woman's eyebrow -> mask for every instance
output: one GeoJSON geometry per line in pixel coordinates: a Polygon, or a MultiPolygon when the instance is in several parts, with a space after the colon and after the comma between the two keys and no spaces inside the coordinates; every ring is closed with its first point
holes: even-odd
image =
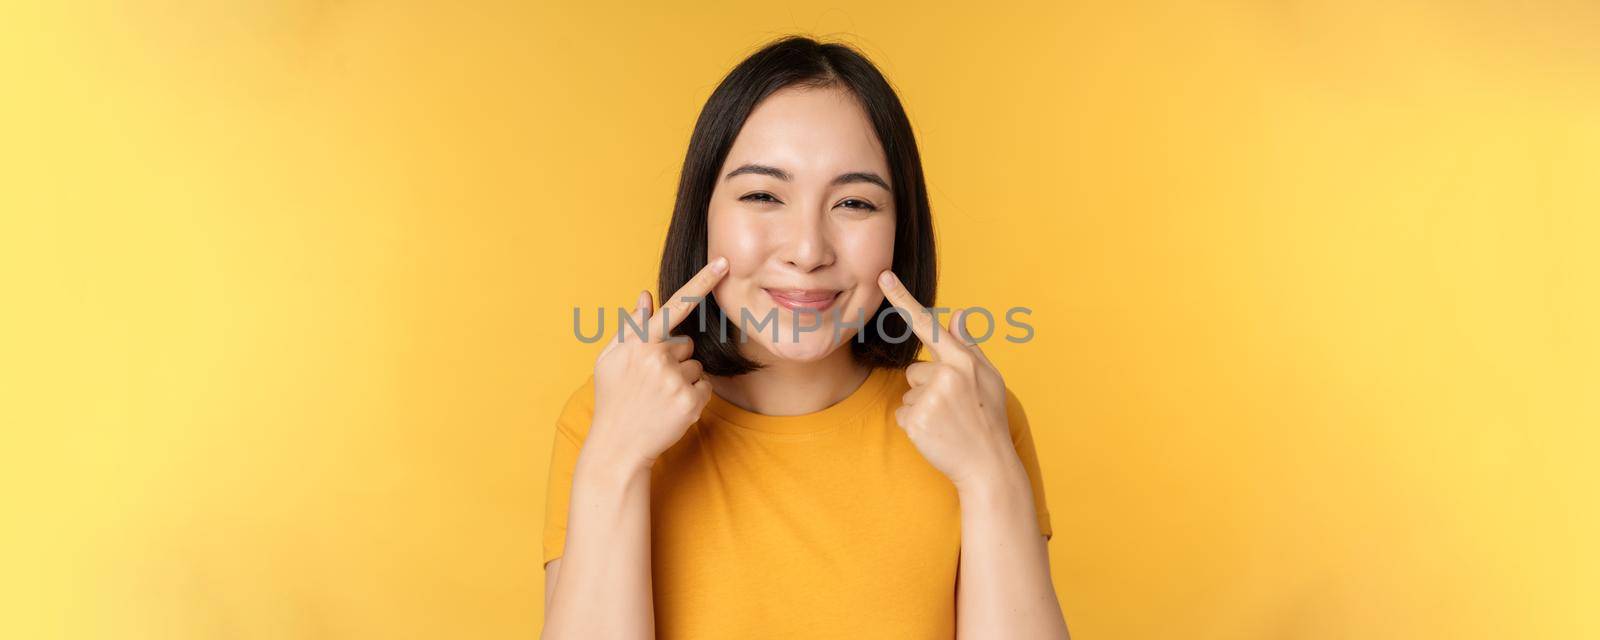
{"type": "MultiPolygon", "coordinates": [[[[752,164],[745,164],[729,172],[723,179],[727,179],[744,174],[750,174],[765,175],[786,181],[792,181],[792,176],[788,172],[778,168],[764,165],[752,164]]],[[[838,176],[832,181],[831,185],[838,185],[863,182],[877,185],[886,190],[891,190],[884,178],[873,172],[849,172],[838,176]]]]}
{"type": "Polygon", "coordinates": [[[879,186],[885,190],[890,192],[890,187],[884,179],[877,174],[872,172],[851,172],[842,174],[833,180],[832,185],[838,185],[863,182],[875,184],[879,186]]]}
{"type": "Polygon", "coordinates": [[[752,174],[765,175],[786,181],[791,181],[792,177],[789,173],[781,169],[764,165],[750,164],[745,164],[735,169],[727,174],[723,179],[730,179],[733,177],[744,174],[752,174]]]}

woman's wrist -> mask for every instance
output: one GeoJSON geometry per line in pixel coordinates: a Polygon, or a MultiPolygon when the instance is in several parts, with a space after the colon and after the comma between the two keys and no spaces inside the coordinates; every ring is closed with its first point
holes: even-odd
{"type": "MultiPolygon", "coordinates": [[[[591,437],[585,441],[584,445],[580,451],[574,471],[574,482],[581,480],[611,484],[623,484],[640,475],[648,475],[654,465],[654,460],[620,447],[613,446],[602,437],[591,437]]],[[[591,436],[610,431],[591,428],[591,436]]]]}
{"type": "Polygon", "coordinates": [[[1017,455],[1008,447],[1006,451],[997,454],[992,461],[968,476],[954,482],[959,497],[964,503],[976,500],[988,501],[1031,496],[1032,488],[1026,471],[1017,455]]]}

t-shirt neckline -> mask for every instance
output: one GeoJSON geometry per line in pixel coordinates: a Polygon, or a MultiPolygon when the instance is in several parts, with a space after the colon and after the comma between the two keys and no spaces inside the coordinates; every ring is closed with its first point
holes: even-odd
{"type": "Polygon", "coordinates": [[[713,392],[706,406],[706,410],[734,426],[761,432],[789,434],[802,434],[825,431],[835,427],[843,421],[854,417],[879,399],[891,376],[891,368],[873,368],[873,370],[860,386],[844,399],[823,409],[805,414],[782,416],[761,414],[737,406],[713,392]]]}

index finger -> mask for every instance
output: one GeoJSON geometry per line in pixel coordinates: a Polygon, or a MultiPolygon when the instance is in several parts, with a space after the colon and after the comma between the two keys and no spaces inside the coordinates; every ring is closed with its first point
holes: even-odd
{"type": "Polygon", "coordinates": [[[885,270],[879,277],[880,287],[891,304],[905,311],[909,316],[908,321],[913,331],[935,356],[942,359],[961,349],[947,329],[935,320],[933,313],[921,305],[893,272],[885,270]]]}
{"type": "Polygon", "coordinates": [[[688,316],[691,309],[700,304],[727,272],[728,266],[726,257],[718,257],[705,266],[666,301],[649,320],[649,326],[661,325],[661,332],[649,335],[650,341],[661,342],[670,338],[670,331],[688,316]]]}

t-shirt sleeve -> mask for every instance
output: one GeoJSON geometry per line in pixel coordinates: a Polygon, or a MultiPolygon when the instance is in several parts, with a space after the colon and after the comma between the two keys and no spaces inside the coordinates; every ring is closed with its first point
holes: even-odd
{"type": "Polygon", "coordinates": [[[1012,390],[1007,388],[1006,408],[1010,432],[1018,455],[1030,480],[1040,532],[1047,540],[1053,535],[1038,457],[1030,427],[1021,403],[1012,390]]]}
{"type": "Polygon", "coordinates": [[[546,493],[545,522],[543,534],[543,565],[562,556],[566,538],[567,522],[573,476],[580,449],[591,423],[594,406],[593,379],[591,375],[568,399],[555,422],[546,493]]]}

